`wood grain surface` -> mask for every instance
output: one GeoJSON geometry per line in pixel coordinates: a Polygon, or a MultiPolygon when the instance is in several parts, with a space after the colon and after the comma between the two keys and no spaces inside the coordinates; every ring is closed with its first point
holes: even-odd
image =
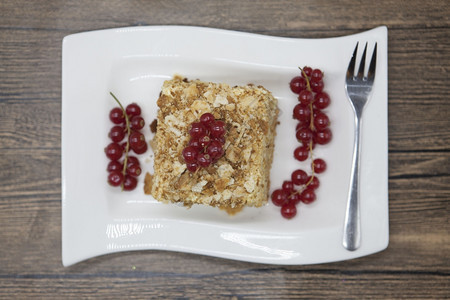
{"type": "Polygon", "coordinates": [[[125,299],[252,299],[256,298],[277,299],[448,299],[450,295],[449,265],[450,135],[449,93],[450,47],[450,5],[448,1],[320,1],[250,1],[174,1],[28,1],[0,1],[0,299],[77,299],[90,298],[125,299]],[[64,269],[61,262],[61,44],[63,36],[78,32],[116,27],[167,24],[204,26],[286,37],[317,38],[340,36],[359,32],[381,25],[388,25],[389,95],[389,182],[390,244],[385,251],[366,257],[343,262],[305,266],[273,266],[233,261],[198,255],[159,251],[137,251],[100,256],[64,269]]]}

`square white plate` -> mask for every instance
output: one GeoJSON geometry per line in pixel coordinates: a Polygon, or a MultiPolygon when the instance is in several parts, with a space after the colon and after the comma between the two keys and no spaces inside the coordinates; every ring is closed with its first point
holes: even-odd
{"type": "MultiPolygon", "coordinates": [[[[369,31],[344,37],[321,39],[298,39],[267,36],[207,28],[172,26],[154,26],[103,30],[70,35],[63,39],[62,94],[62,259],[65,266],[99,255],[121,251],[153,249],[187,252],[253,262],[273,264],[314,264],[350,259],[378,252],[387,247],[389,237],[388,212],[387,85],[387,27],[379,27],[369,31]],[[297,101],[289,86],[290,79],[299,74],[298,68],[306,65],[322,69],[325,74],[325,91],[329,93],[332,101],[326,110],[330,118],[334,138],[328,145],[316,147],[314,156],[324,158],[328,165],[327,171],[319,176],[321,184],[317,192],[317,200],[311,205],[299,204],[297,216],[291,220],[282,219],[278,208],[271,203],[262,208],[247,208],[233,217],[215,208],[198,206],[188,209],[174,205],[161,204],[143,192],[143,175],[136,190],[131,193],[107,186],[106,159],[103,149],[109,143],[107,133],[112,125],[108,117],[109,110],[116,105],[109,92],[114,92],[124,105],[135,101],[140,104],[147,124],[143,132],[149,140],[152,136],[147,125],[156,118],[157,108],[156,103],[163,81],[177,73],[192,79],[198,78],[204,81],[225,82],[232,85],[252,83],[265,86],[279,99],[280,116],[277,131],[275,155],[271,175],[272,189],[280,187],[283,181],[289,179],[292,171],[298,168],[309,170],[308,163],[295,161],[292,154],[298,144],[295,139],[295,122],[292,118],[292,110],[297,101]],[[357,41],[369,43],[369,54],[378,42],[378,56],[375,85],[363,118],[361,196],[362,244],[358,251],[350,252],[342,247],[342,233],[351,166],[353,135],[353,113],[346,97],[344,86],[345,72],[357,41]]],[[[149,151],[140,157],[144,172],[153,170],[153,154],[149,151]]]]}

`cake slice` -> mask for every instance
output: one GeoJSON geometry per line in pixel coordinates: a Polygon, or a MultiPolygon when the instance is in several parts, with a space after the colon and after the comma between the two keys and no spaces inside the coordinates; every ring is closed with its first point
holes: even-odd
{"type": "Polygon", "coordinates": [[[278,114],[277,101],[268,90],[261,86],[249,85],[231,87],[227,84],[204,82],[197,80],[190,81],[176,75],[173,79],[164,82],[157,104],[159,108],[157,119],[157,128],[154,143],[155,150],[154,174],[146,179],[146,188],[156,200],[164,202],[180,202],[187,206],[202,204],[228,209],[236,209],[246,206],[259,207],[267,203],[269,190],[270,170],[273,157],[275,130],[278,114]],[[215,118],[225,122],[227,131],[225,135],[224,154],[219,160],[206,168],[201,168],[195,172],[188,171],[182,153],[190,138],[189,127],[194,122],[198,122],[201,114],[211,112],[215,118]]]}

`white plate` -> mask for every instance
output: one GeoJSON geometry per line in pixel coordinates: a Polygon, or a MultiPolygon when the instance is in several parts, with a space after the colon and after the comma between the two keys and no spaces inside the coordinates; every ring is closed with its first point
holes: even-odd
{"type": "MultiPolygon", "coordinates": [[[[331,262],[359,257],[385,249],[388,244],[388,171],[387,140],[387,27],[381,27],[362,33],[343,37],[323,39],[300,39],[276,37],[205,28],[172,26],[151,26],[103,30],[70,35],[63,39],[62,94],[62,259],[65,266],[99,255],[127,250],[158,249],[194,253],[246,261],[271,264],[307,264],[331,262]],[[281,112],[271,177],[272,189],[281,186],[295,168],[308,169],[308,164],[295,161],[291,155],[296,145],[292,110],[297,101],[288,84],[291,78],[299,73],[298,67],[306,65],[322,69],[325,74],[325,90],[331,95],[332,103],[327,110],[332,123],[333,139],[328,145],[316,147],[315,157],[324,157],[328,164],[328,170],[319,176],[321,184],[318,190],[316,202],[310,205],[299,205],[298,215],[292,220],[283,220],[277,207],[270,203],[262,208],[248,208],[234,217],[214,208],[197,206],[190,209],[159,203],[143,193],[143,178],[134,192],[123,192],[106,184],[106,158],[102,149],[109,143],[107,133],[112,125],[108,118],[109,110],[116,105],[108,92],[113,91],[124,104],[136,101],[142,106],[144,117],[148,125],[156,116],[157,108],[156,103],[163,81],[177,73],[192,79],[239,84],[253,83],[265,86],[278,98],[281,112]],[[357,41],[369,41],[369,54],[374,44],[378,42],[378,57],[375,84],[363,121],[361,214],[362,222],[362,246],[357,251],[349,252],[342,247],[342,233],[351,165],[353,134],[353,115],[344,90],[345,71],[357,41]]],[[[145,171],[152,171],[152,153],[148,152],[140,158],[145,171]]],[[[144,133],[149,139],[151,135],[147,125],[144,133]]]]}

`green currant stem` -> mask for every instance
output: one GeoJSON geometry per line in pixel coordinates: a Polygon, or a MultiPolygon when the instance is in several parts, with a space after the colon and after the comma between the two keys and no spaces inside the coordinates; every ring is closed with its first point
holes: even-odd
{"type": "MultiPolygon", "coordinates": [[[[130,136],[131,132],[130,124],[128,116],[124,108],[120,102],[115,95],[111,92],[110,93],[110,94],[118,104],[120,107],[122,111],[126,121],[126,126],[128,137],[130,136]]],[[[129,149],[129,138],[127,138],[127,142],[125,151],[125,155],[122,173],[125,177],[126,172],[127,164],[129,149]]],[[[123,191],[123,182],[121,186],[122,188],[123,191]]]]}

